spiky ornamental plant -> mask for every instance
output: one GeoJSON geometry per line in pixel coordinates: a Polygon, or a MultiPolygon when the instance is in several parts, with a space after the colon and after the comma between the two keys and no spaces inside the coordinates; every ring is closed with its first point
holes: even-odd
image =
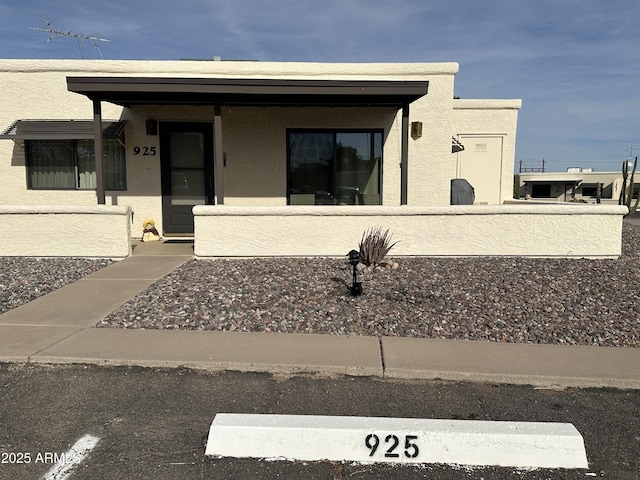
{"type": "Polygon", "coordinates": [[[629,162],[627,161],[623,162],[622,169],[623,183],[619,200],[619,204],[627,206],[628,212],[625,217],[632,215],[637,209],[640,202],[640,194],[636,199],[635,203],[632,205],[634,189],[634,178],[637,166],[638,158],[636,155],[630,178],[629,177],[628,166],[629,162]]]}
{"type": "Polygon", "coordinates": [[[359,244],[359,249],[361,258],[361,262],[368,266],[380,264],[390,250],[397,242],[391,243],[392,234],[387,230],[383,231],[381,226],[373,227],[363,233],[362,239],[359,244]]]}

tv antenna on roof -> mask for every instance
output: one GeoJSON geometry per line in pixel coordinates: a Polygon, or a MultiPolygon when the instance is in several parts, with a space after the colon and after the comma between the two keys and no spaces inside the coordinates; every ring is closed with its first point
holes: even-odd
{"type": "Polygon", "coordinates": [[[74,38],[77,42],[80,52],[81,58],[84,59],[84,40],[90,40],[94,42],[94,46],[100,55],[101,58],[103,58],[97,42],[110,42],[110,40],[90,35],[86,35],[80,32],[74,32],[74,30],[65,31],[59,30],[52,24],[54,20],[48,19],[43,20],[48,28],[27,27],[29,29],[49,33],[50,35],[46,42],[47,43],[51,41],[58,36],[62,36],[74,38]]]}

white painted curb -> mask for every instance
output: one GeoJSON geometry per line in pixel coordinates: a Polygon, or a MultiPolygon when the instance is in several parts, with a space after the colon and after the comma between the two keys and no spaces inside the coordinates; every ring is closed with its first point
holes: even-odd
{"type": "Polygon", "coordinates": [[[561,423],[473,421],[360,417],[240,414],[217,414],[211,425],[205,455],[216,457],[282,459],[308,461],[337,461],[371,463],[382,462],[409,464],[437,463],[482,466],[490,465],[523,468],[571,468],[588,469],[588,464],[582,436],[572,424],[561,423]]]}

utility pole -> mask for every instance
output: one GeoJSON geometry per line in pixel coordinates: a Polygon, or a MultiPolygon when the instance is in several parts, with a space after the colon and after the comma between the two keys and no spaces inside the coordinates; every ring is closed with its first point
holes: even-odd
{"type": "Polygon", "coordinates": [[[519,161],[519,173],[536,172],[540,172],[544,173],[545,172],[545,168],[546,160],[542,158],[542,164],[541,168],[539,167],[523,167],[523,161],[521,158],[519,161]]]}
{"type": "Polygon", "coordinates": [[[627,150],[629,153],[629,160],[627,160],[627,170],[628,170],[630,165],[632,165],[633,151],[636,150],[640,150],[640,147],[635,147],[632,145],[627,145],[627,148],[624,150],[627,150]]]}

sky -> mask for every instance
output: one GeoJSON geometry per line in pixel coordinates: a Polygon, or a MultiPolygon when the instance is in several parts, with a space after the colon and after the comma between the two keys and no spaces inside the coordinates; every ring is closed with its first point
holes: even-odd
{"type": "Polygon", "coordinates": [[[569,167],[591,168],[597,171],[619,171],[623,160],[640,155],[640,0],[343,0],[130,0],[24,0],[20,2],[0,0],[0,58],[61,59],[145,59],[154,60],[209,59],[317,62],[458,62],[460,70],[455,79],[455,95],[461,98],[521,98],[516,144],[515,168],[540,168],[544,158],[546,171],[565,171],[569,167]],[[60,35],[47,42],[50,35],[27,27],[48,28],[45,19],[57,30],[105,39],[110,42],[86,39],[81,50],[77,39],[60,35]]]}

